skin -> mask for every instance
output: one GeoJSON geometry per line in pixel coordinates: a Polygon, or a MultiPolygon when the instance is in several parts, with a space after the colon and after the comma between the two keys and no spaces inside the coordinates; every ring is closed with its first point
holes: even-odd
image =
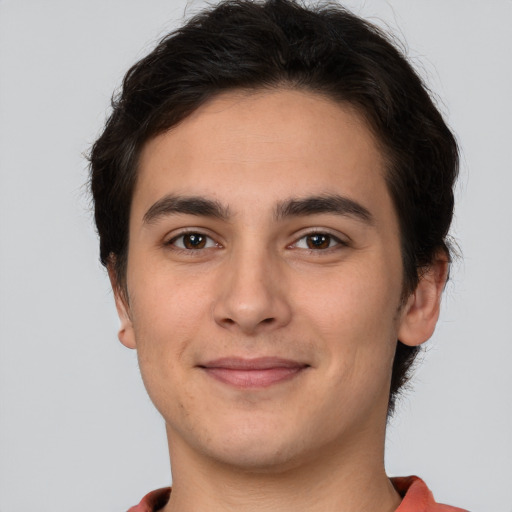
{"type": "Polygon", "coordinates": [[[142,376],[149,395],[166,422],[173,476],[173,493],[165,511],[227,510],[394,511],[401,501],[384,472],[384,438],[392,362],[397,339],[414,346],[430,338],[438,318],[440,297],[446,275],[446,261],[440,258],[425,274],[405,305],[401,304],[402,268],[397,217],[384,181],[384,160],[374,137],[356,110],[309,92],[282,89],[262,92],[229,92],[213,98],[178,126],[148,142],[142,151],[131,211],[126,293],[119,289],[111,272],[121,324],[119,338],[126,346],[137,349],[142,376]],[[220,381],[204,368],[206,362],[227,357],[243,358],[278,357],[305,365],[292,377],[266,386],[238,386],[220,381]],[[286,201],[337,195],[350,200],[367,211],[367,218],[348,212],[323,212],[276,216],[276,209],[286,201]],[[225,218],[188,208],[187,212],[170,211],[177,198],[192,197],[216,202],[225,218]]]}

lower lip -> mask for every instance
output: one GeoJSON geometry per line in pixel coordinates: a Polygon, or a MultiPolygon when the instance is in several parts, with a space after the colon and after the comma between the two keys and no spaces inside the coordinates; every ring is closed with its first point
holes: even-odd
{"type": "Polygon", "coordinates": [[[264,388],[294,378],[307,367],[279,367],[264,369],[245,370],[222,368],[203,368],[208,375],[224,383],[240,388],[264,388]]]}

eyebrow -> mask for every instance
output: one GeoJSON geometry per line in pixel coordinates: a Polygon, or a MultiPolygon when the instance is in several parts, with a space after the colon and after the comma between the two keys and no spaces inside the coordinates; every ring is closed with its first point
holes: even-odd
{"type": "Polygon", "coordinates": [[[374,219],[369,210],[357,202],[347,197],[335,194],[325,194],[327,195],[312,196],[301,198],[293,198],[278,204],[275,211],[275,215],[277,219],[289,217],[322,214],[326,213],[352,217],[371,225],[374,224],[374,219]]]}
{"type": "Polygon", "coordinates": [[[208,217],[217,218],[222,220],[226,220],[230,217],[229,209],[220,204],[218,201],[196,196],[188,196],[166,195],[153,204],[145,213],[143,219],[143,224],[149,224],[154,223],[163,217],[174,214],[184,214],[208,217]]]}
{"type": "MultiPolygon", "coordinates": [[[[294,217],[323,214],[327,213],[351,217],[369,224],[374,224],[374,219],[369,210],[357,202],[347,197],[335,194],[325,194],[327,195],[310,196],[302,198],[292,198],[277,204],[274,213],[277,220],[294,217]]],[[[198,196],[180,196],[171,194],[163,197],[153,204],[145,213],[143,219],[143,224],[151,224],[157,222],[160,218],[175,214],[184,214],[214,218],[228,221],[231,215],[228,207],[214,200],[198,196]]]]}

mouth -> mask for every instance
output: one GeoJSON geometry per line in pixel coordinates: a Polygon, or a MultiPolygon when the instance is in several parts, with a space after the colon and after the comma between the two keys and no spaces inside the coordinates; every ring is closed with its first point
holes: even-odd
{"type": "Polygon", "coordinates": [[[248,359],[242,358],[223,358],[208,362],[199,366],[207,375],[219,381],[232,386],[245,389],[250,388],[265,388],[295,378],[309,367],[309,365],[296,361],[271,357],[265,357],[263,358],[248,359]]]}

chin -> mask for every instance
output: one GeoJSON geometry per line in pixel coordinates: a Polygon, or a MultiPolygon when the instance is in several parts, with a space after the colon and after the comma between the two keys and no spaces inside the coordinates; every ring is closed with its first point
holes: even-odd
{"type": "Polygon", "coordinates": [[[209,448],[210,456],[216,459],[216,461],[237,469],[242,472],[267,474],[272,473],[281,473],[291,469],[299,464],[300,456],[297,452],[296,447],[293,451],[282,446],[275,442],[251,441],[246,439],[236,443],[232,443],[230,446],[220,450],[212,450],[213,446],[209,448]]]}
{"type": "MultiPolygon", "coordinates": [[[[254,418],[250,421],[244,422],[231,422],[219,428],[212,429],[203,439],[201,451],[214,461],[237,469],[242,472],[261,473],[278,473],[294,467],[296,462],[301,459],[301,450],[303,436],[282,425],[275,424],[267,418],[254,418]]],[[[287,424],[293,426],[292,421],[287,424]]]]}

